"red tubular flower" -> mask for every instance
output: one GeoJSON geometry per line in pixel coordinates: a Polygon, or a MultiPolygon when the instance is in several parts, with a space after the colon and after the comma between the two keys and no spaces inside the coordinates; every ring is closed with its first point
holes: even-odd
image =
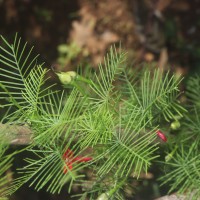
{"type": "Polygon", "coordinates": [[[167,138],[164,133],[162,133],[159,129],[156,133],[157,135],[162,141],[167,142],[167,138]]]}
{"type": "Polygon", "coordinates": [[[87,162],[93,159],[90,157],[84,157],[78,156],[74,158],[74,161],[81,162],[87,162]]]}
{"type": "Polygon", "coordinates": [[[73,163],[78,162],[87,162],[93,159],[90,157],[84,157],[80,156],[74,157],[74,152],[68,148],[64,154],[63,155],[63,159],[65,160],[65,164],[63,172],[65,175],[68,171],[69,170],[67,169],[72,170],[73,166],[73,163]]]}

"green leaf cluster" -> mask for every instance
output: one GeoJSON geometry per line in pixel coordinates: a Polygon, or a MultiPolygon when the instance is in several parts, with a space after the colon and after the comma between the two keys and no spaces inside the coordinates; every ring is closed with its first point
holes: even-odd
{"type": "Polygon", "coordinates": [[[45,189],[52,193],[59,193],[66,183],[70,191],[75,182],[83,180],[83,184],[88,185],[83,172],[89,170],[94,176],[93,183],[86,188],[81,198],[88,196],[92,200],[104,193],[113,199],[124,199],[125,197],[120,193],[129,178],[138,179],[142,173],[147,173],[153,161],[158,157],[159,140],[155,131],[161,128],[161,122],[176,119],[177,115],[181,117],[184,110],[177,100],[179,93],[178,86],[180,82],[175,76],[163,72],[158,69],[146,69],[141,73],[134,73],[134,80],[128,72],[125,61],[127,54],[112,47],[104,60],[104,64],[100,64],[98,70],[94,73],[89,73],[87,77],[80,77],[73,80],[73,89],[58,91],[54,88],[54,84],[48,84],[48,70],[44,68],[42,64],[38,64],[38,56],[32,56],[32,48],[28,51],[27,43],[23,44],[16,34],[14,43],[10,44],[5,38],[1,37],[3,44],[0,48],[0,71],[1,75],[0,84],[0,99],[5,101],[0,105],[8,111],[2,122],[16,124],[23,123],[28,124],[33,133],[31,143],[25,150],[32,153],[32,156],[25,158],[26,165],[18,171],[18,176],[8,188],[5,194],[13,194],[22,184],[26,183],[38,190],[45,189]],[[87,162],[70,161],[66,160],[62,157],[68,149],[72,149],[74,158],[87,156],[93,159],[87,162]],[[67,173],[63,173],[63,169],[67,169],[67,173]]]}
{"type": "Polygon", "coordinates": [[[192,146],[180,145],[178,149],[173,156],[170,161],[166,163],[165,171],[166,173],[161,179],[163,184],[169,183],[170,187],[169,193],[170,192],[176,191],[177,193],[185,196],[185,199],[193,199],[191,200],[199,199],[200,193],[199,187],[200,185],[200,157],[199,152],[197,146],[193,142],[192,146]]]}
{"type": "Polygon", "coordinates": [[[175,136],[172,141],[168,146],[168,155],[165,163],[165,175],[160,178],[163,184],[167,184],[171,186],[169,192],[175,191],[179,194],[184,195],[186,199],[199,199],[200,193],[200,164],[199,160],[200,160],[199,154],[200,144],[200,106],[199,102],[200,84],[200,77],[196,75],[196,76],[188,78],[187,85],[185,94],[186,94],[187,103],[186,108],[188,111],[180,121],[181,127],[178,131],[174,132],[175,136]]]}
{"type": "Polygon", "coordinates": [[[8,139],[5,134],[5,130],[2,128],[1,127],[0,134],[0,198],[1,200],[5,200],[7,199],[5,195],[4,194],[6,190],[7,192],[7,188],[10,183],[12,175],[11,171],[10,169],[12,165],[13,157],[14,154],[7,154],[8,146],[9,146],[8,141],[8,139]]]}

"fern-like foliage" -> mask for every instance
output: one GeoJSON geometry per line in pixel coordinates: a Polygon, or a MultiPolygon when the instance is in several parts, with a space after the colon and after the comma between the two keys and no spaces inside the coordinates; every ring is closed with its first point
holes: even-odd
{"type": "Polygon", "coordinates": [[[186,93],[187,100],[189,103],[187,104],[187,108],[189,111],[188,113],[184,115],[184,119],[182,123],[183,124],[182,129],[182,141],[191,142],[188,140],[192,140],[195,141],[196,144],[198,144],[200,140],[200,131],[199,127],[200,123],[200,103],[199,99],[200,87],[200,77],[196,75],[194,76],[189,78],[187,82],[186,93]]]}
{"type": "Polygon", "coordinates": [[[59,193],[62,188],[65,184],[69,184],[71,189],[72,184],[83,177],[81,170],[86,167],[90,167],[96,179],[90,188],[86,189],[82,197],[83,198],[87,197],[91,199],[95,199],[105,193],[110,198],[122,199],[125,198],[120,192],[126,184],[127,179],[132,175],[138,180],[142,172],[147,172],[152,162],[160,155],[157,155],[158,144],[156,140],[156,131],[160,125],[160,120],[168,120],[175,119],[176,115],[182,116],[183,109],[177,101],[179,80],[174,77],[157,70],[152,71],[147,70],[141,75],[141,79],[130,79],[124,66],[125,57],[125,53],[116,51],[116,48],[112,48],[97,72],[88,76],[86,81],[85,77],[73,79],[73,88],[70,92],[62,91],[55,91],[52,85],[48,86],[46,77],[48,70],[36,62],[38,56],[32,57],[32,49],[28,51],[26,45],[21,43],[21,40],[16,36],[13,44],[10,44],[2,37],[4,43],[1,47],[0,60],[1,67],[0,68],[1,77],[0,82],[1,94],[0,98],[8,101],[1,105],[4,107],[11,107],[3,123],[10,122],[15,123],[18,121],[28,123],[33,132],[32,141],[27,150],[33,153],[34,157],[26,158],[26,166],[19,170],[18,176],[5,194],[10,194],[14,192],[24,183],[28,183],[37,190],[44,188],[51,193],[59,193]],[[73,157],[80,158],[84,153],[84,156],[90,156],[88,162],[75,159],[69,163],[69,158],[63,158],[63,155],[71,149],[73,152],[73,157]],[[89,92],[83,92],[83,88],[80,85],[82,79],[87,86],[89,92]],[[109,175],[114,185],[107,181],[109,175]],[[123,83],[127,87],[120,87],[123,83]]]}
{"type": "Polygon", "coordinates": [[[88,105],[85,98],[80,95],[79,91],[75,89],[76,90],[73,90],[68,98],[64,100],[65,97],[63,92],[50,95],[46,99],[45,104],[41,104],[39,107],[42,113],[39,118],[33,120],[34,125],[35,124],[34,128],[36,132],[35,137],[35,141],[40,144],[45,143],[50,143],[61,138],[65,140],[70,137],[72,133],[76,134],[77,130],[77,121],[81,118],[81,114],[85,109],[88,105]],[[48,139],[47,137],[48,134],[48,139]]]}
{"type": "Polygon", "coordinates": [[[82,185],[83,189],[89,185],[90,189],[88,189],[86,190],[88,191],[83,194],[72,195],[75,197],[80,197],[80,200],[83,200],[90,194],[89,200],[95,199],[99,200],[104,199],[109,199],[111,196],[111,199],[124,200],[125,198],[124,192],[123,189],[124,184],[128,182],[127,177],[120,178],[109,176],[106,177],[97,177],[96,181],[95,182],[89,181],[80,182],[79,186],[80,185],[82,185]]]}
{"type": "Polygon", "coordinates": [[[77,163],[78,162],[73,163],[73,171],[67,169],[69,173],[64,173],[65,166],[67,167],[63,158],[63,149],[59,146],[52,145],[50,146],[46,146],[39,150],[32,148],[28,150],[34,154],[34,158],[26,158],[25,160],[27,164],[25,167],[19,170],[19,178],[16,179],[10,187],[7,194],[14,192],[25,183],[27,183],[32,186],[38,191],[44,188],[51,193],[59,193],[65,184],[69,183],[68,193],[70,192],[72,185],[74,181],[83,177],[83,175],[78,175],[77,172],[84,167],[87,163],[83,164],[77,163]]]}
{"type": "Polygon", "coordinates": [[[198,75],[196,75],[194,76],[189,78],[189,80],[187,82],[187,87],[186,94],[187,96],[189,101],[194,105],[198,107],[200,107],[200,101],[199,103],[200,96],[200,92],[199,94],[200,88],[200,79],[198,75]]]}
{"type": "MultiPolygon", "coordinates": [[[[48,70],[43,68],[42,65],[37,64],[37,56],[33,58],[31,54],[32,50],[27,50],[27,44],[21,44],[21,40],[16,36],[13,44],[9,44],[2,36],[1,38],[5,45],[1,47],[0,61],[1,65],[0,71],[1,75],[0,85],[2,89],[0,99],[8,101],[1,105],[4,107],[13,107],[6,117],[4,117],[4,122],[9,121],[13,123],[26,122],[30,125],[33,131],[33,142],[29,150],[36,154],[35,147],[38,151],[36,160],[27,158],[27,166],[22,171],[25,169],[26,173],[14,181],[7,192],[7,194],[10,194],[18,189],[23,184],[29,181],[33,183],[40,178],[43,181],[38,181],[37,185],[35,185],[35,189],[39,190],[48,183],[50,184],[47,190],[53,193],[59,192],[63,185],[70,180],[74,180],[75,175],[72,173],[68,173],[66,177],[63,173],[63,168],[65,164],[64,160],[62,156],[66,149],[65,146],[69,146],[69,143],[67,144],[66,138],[71,136],[72,129],[69,128],[73,126],[73,130],[77,119],[82,110],[84,100],[75,89],[69,97],[66,102],[63,106],[64,92],[51,91],[53,85],[46,85],[46,77],[48,70]],[[47,148],[49,145],[55,145],[56,144],[62,146],[63,148],[59,148],[59,155],[55,148],[54,150],[47,148]],[[59,141],[63,136],[62,143],[60,144],[59,141]],[[55,179],[51,180],[53,176],[55,179]]],[[[4,160],[3,165],[8,160],[4,160]]],[[[8,165],[6,165],[2,170],[8,165]]]]}
{"type": "Polygon", "coordinates": [[[115,105],[115,100],[117,100],[116,96],[117,91],[115,89],[114,83],[119,77],[123,69],[122,65],[123,66],[125,58],[125,53],[123,52],[117,52],[115,48],[111,48],[109,54],[108,53],[104,60],[104,65],[103,67],[101,63],[99,66],[99,75],[95,72],[95,77],[93,83],[92,85],[91,83],[91,88],[94,92],[95,96],[91,98],[95,103],[94,105],[111,107],[109,106],[111,105],[115,105]]]}
{"type": "Polygon", "coordinates": [[[149,120],[150,123],[156,122],[157,124],[163,117],[167,121],[174,119],[178,116],[183,117],[182,113],[186,111],[179,103],[177,100],[179,93],[179,84],[181,80],[177,78],[173,75],[172,76],[168,73],[164,73],[162,70],[156,69],[152,71],[148,69],[140,76],[140,80],[132,84],[127,77],[125,77],[128,82],[128,87],[126,93],[128,93],[130,98],[126,103],[129,109],[134,108],[141,110],[141,114],[146,116],[145,122],[149,120]]]}
{"type": "MultiPolygon", "coordinates": [[[[147,131],[143,133],[145,125],[141,126],[143,119],[144,118],[140,118],[140,113],[136,110],[135,112],[133,111],[134,118],[130,116],[130,118],[126,125],[122,124],[122,120],[118,121],[119,126],[114,132],[113,130],[113,135],[112,139],[108,142],[106,150],[99,155],[99,159],[103,160],[102,165],[97,173],[102,176],[109,172],[112,168],[117,166],[115,173],[116,176],[123,177],[128,176],[129,174],[134,172],[135,177],[139,178],[141,171],[147,172],[151,162],[156,156],[153,154],[156,150],[158,148],[156,144],[152,144],[156,136],[155,131],[147,131]],[[131,125],[136,123],[134,120],[137,120],[138,125],[134,127],[131,125]]],[[[123,115],[119,116],[122,117],[123,115]]]]}
{"type": "Polygon", "coordinates": [[[166,183],[170,184],[170,191],[168,192],[177,191],[179,195],[180,194],[182,195],[186,195],[186,199],[199,199],[200,193],[200,189],[199,191],[200,185],[200,157],[199,153],[198,148],[195,143],[189,147],[187,146],[181,145],[173,156],[169,163],[168,161],[167,163],[166,170],[166,174],[161,178],[162,184],[166,184],[166,183]]]}
{"type": "Polygon", "coordinates": [[[0,84],[2,91],[0,91],[0,99],[8,101],[2,106],[14,106],[18,109],[14,114],[16,119],[17,118],[30,118],[37,112],[38,106],[42,102],[42,98],[49,94],[49,87],[43,88],[44,84],[46,81],[45,76],[48,71],[41,66],[43,65],[38,65],[37,62],[38,55],[34,56],[32,54],[33,47],[29,50],[26,42],[24,45],[21,41],[21,38],[18,38],[16,34],[13,44],[9,44],[9,43],[2,35],[1,37],[3,44],[0,48],[0,65],[1,63],[0,73],[1,75],[0,84]],[[26,117],[22,116],[26,115],[26,117]]]}
{"type": "Polygon", "coordinates": [[[10,183],[11,171],[9,171],[10,167],[12,166],[13,156],[12,154],[8,155],[8,153],[6,156],[6,152],[8,148],[8,142],[6,137],[4,133],[5,130],[1,129],[0,134],[0,198],[1,200],[6,199],[5,191],[7,191],[7,188],[10,183]]]}
{"type": "Polygon", "coordinates": [[[186,106],[189,112],[185,113],[183,118],[181,120],[181,128],[176,134],[176,138],[174,138],[173,145],[169,144],[169,152],[167,157],[171,159],[165,161],[165,175],[160,178],[162,184],[167,184],[171,186],[169,192],[175,191],[179,194],[185,196],[185,199],[199,199],[200,193],[200,164],[199,159],[200,159],[199,155],[200,143],[200,121],[199,106],[200,78],[196,76],[189,78],[186,90],[186,94],[187,100],[190,103],[186,106]]]}

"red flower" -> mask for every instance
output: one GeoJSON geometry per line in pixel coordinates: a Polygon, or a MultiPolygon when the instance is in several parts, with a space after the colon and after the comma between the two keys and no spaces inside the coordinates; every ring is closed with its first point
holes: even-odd
{"type": "Polygon", "coordinates": [[[167,142],[167,138],[164,133],[162,133],[159,129],[156,133],[157,135],[162,141],[167,142]]]}
{"type": "Polygon", "coordinates": [[[93,159],[90,157],[84,157],[80,156],[74,157],[74,152],[68,148],[64,154],[63,155],[63,159],[65,160],[65,164],[63,172],[65,175],[68,171],[69,170],[67,169],[72,170],[73,166],[73,163],[78,162],[87,162],[93,159]]]}

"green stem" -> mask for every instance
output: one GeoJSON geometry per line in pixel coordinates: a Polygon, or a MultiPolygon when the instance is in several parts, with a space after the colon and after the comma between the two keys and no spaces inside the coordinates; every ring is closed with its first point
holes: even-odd
{"type": "Polygon", "coordinates": [[[94,83],[89,79],[84,78],[83,76],[77,75],[76,80],[81,81],[87,83],[91,85],[94,83]]]}
{"type": "Polygon", "coordinates": [[[123,178],[119,183],[120,184],[118,184],[112,189],[108,192],[108,196],[112,196],[118,189],[122,187],[122,186],[125,182],[127,178],[123,178]]]}

